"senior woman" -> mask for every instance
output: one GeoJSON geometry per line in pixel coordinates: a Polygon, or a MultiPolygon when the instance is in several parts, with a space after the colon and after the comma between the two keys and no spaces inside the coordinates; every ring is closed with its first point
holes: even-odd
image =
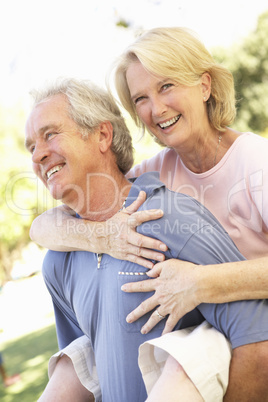
{"type": "MultiPolygon", "coordinates": [[[[157,28],[146,33],[127,49],[117,62],[115,72],[116,89],[122,104],[139,126],[146,127],[156,140],[167,147],[157,155],[131,170],[127,176],[136,176],[148,171],[160,171],[160,179],[171,189],[195,197],[213,213],[229,234],[247,261],[198,267],[185,261],[171,260],[157,263],[148,275],[155,279],[125,285],[124,291],[131,292],[144,291],[156,291],[153,295],[127,317],[129,323],[158,306],[158,314],[169,315],[164,332],[170,332],[181,317],[201,303],[222,303],[239,300],[268,298],[268,214],[265,209],[268,196],[266,157],[268,150],[268,141],[251,133],[241,133],[229,128],[235,117],[235,102],[233,78],[230,72],[215,62],[203,45],[191,32],[181,28],[157,28]]],[[[46,229],[38,233],[41,224],[47,217],[42,216],[36,221],[31,233],[33,239],[46,247],[64,249],[68,246],[111,254],[117,258],[134,260],[137,253],[140,264],[150,264],[140,257],[162,260],[154,250],[151,254],[149,248],[161,249],[161,243],[141,237],[132,231],[136,225],[149,217],[142,213],[135,212],[129,220],[127,215],[136,210],[132,208],[117,215],[115,219],[121,219],[127,222],[132,229],[125,241],[117,255],[118,239],[114,243],[110,235],[107,246],[99,250],[98,239],[92,236],[89,244],[76,233],[60,240],[56,232],[46,241],[44,234],[53,220],[46,221],[46,229]]],[[[268,401],[268,342],[263,341],[234,348],[230,374],[230,380],[225,400],[268,401]]],[[[145,334],[160,320],[155,311],[142,330],[145,334]]],[[[61,235],[65,229],[60,228],[61,235]]]]}
{"type": "MultiPolygon", "coordinates": [[[[268,141],[250,133],[240,133],[228,127],[233,121],[235,116],[235,103],[233,77],[229,71],[217,64],[206,49],[193,34],[184,29],[176,28],[150,30],[129,47],[118,62],[115,73],[116,89],[122,104],[132,117],[136,123],[146,127],[157,140],[168,147],[153,158],[134,168],[130,173],[135,176],[149,170],[160,170],[160,179],[166,183],[169,188],[196,197],[216,216],[248,261],[207,267],[197,270],[189,263],[176,261],[157,264],[151,272],[151,276],[160,276],[158,283],[150,282],[129,285],[125,290],[130,291],[148,291],[154,289],[159,296],[151,298],[130,315],[129,323],[159,304],[158,310],[162,315],[171,314],[167,323],[167,330],[171,330],[181,312],[202,302],[214,302],[219,303],[236,300],[268,297],[268,213],[265,208],[268,202],[267,161],[268,141]],[[177,281],[178,274],[182,280],[187,275],[187,285],[178,290],[177,281]]],[[[267,355],[267,342],[255,344],[254,348],[247,346],[233,350],[235,354],[251,365],[255,350],[267,355]]],[[[147,332],[157,321],[154,313],[143,330],[147,332]]],[[[245,381],[243,386],[245,390],[253,385],[245,381]]],[[[243,372],[244,368],[240,366],[238,371],[243,372]]],[[[229,392],[233,385],[230,381],[229,392]]],[[[237,369],[231,365],[232,371],[237,369]]]]}

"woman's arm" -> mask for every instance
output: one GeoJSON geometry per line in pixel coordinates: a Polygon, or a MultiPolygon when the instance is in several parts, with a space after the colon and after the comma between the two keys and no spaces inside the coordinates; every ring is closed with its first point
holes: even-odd
{"type": "MultiPolygon", "coordinates": [[[[202,266],[179,260],[168,260],[155,265],[153,269],[146,274],[157,279],[155,279],[126,284],[121,289],[126,292],[142,292],[155,291],[154,295],[146,300],[127,316],[127,322],[133,322],[151,310],[158,306],[159,313],[164,316],[169,314],[163,333],[170,332],[174,327],[180,318],[200,304],[203,303],[222,303],[240,300],[257,299],[264,299],[268,298],[268,257],[258,259],[225,263],[214,265],[208,265],[202,266]]],[[[148,333],[159,321],[159,317],[153,312],[151,316],[142,329],[142,333],[148,333]]]]}
{"type": "Polygon", "coordinates": [[[33,220],[29,233],[31,240],[43,247],[57,251],[62,251],[83,250],[83,244],[87,245],[86,239],[82,239],[78,236],[80,225],[83,225],[83,221],[75,217],[75,213],[72,209],[65,205],[63,205],[46,211],[33,220]]]}
{"type": "Polygon", "coordinates": [[[164,257],[162,253],[154,250],[166,251],[167,247],[161,241],[147,237],[136,232],[136,227],[144,222],[160,218],[163,216],[163,211],[159,210],[141,211],[137,211],[146,198],[145,192],[141,192],[138,198],[128,207],[124,209],[105,222],[95,222],[76,218],[73,210],[66,206],[62,206],[48,210],[34,220],[30,232],[31,239],[42,246],[57,251],[70,251],[81,250],[99,253],[105,253],[119,259],[128,260],[139,264],[148,268],[152,268],[153,264],[150,260],[163,261],[164,257]]]}

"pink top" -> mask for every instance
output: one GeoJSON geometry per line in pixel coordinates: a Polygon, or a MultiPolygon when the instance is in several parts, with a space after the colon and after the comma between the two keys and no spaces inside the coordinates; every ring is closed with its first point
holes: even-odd
{"type": "Polygon", "coordinates": [[[215,215],[229,234],[243,255],[248,259],[268,256],[268,140],[252,133],[245,133],[239,136],[218,164],[207,172],[199,174],[194,173],[185,166],[176,152],[172,149],[166,148],[155,156],[134,167],[129,173],[129,177],[138,176],[147,171],[160,171],[160,178],[169,189],[187,194],[197,199],[215,215]]]}

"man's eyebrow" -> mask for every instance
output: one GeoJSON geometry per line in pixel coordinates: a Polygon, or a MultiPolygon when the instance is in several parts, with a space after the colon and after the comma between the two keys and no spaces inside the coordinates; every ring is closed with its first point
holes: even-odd
{"type": "MultiPolygon", "coordinates": [[[[53,130],[57,130],[59,129],[59,125],[57,124],[52,124],[54,123],[43,126],[39,129],[37,134],[39,135],[39,136],[44,134],[46,131],[53,130]]],[[[33,142],[32,140],[27,138],[25,141],[25,145],[26,149],[29,149],[33,142]]]]}
{"type": "Polygon", "coordinates": [[[43,134],[43,133],[52,129],[54,130],[58,130],[60,126],[60,125],[55,123],[51,123],[49,124],[48,124],[42,127],[38,130],[38,134],[43,134]]]}
{"type": "Polygon", "coordinates": [[[28,149],[26,150],[30,149],[31,143],[32,145],[32,140],[28,139],[26,139],[24,144],[26,149],[28,149]]]}

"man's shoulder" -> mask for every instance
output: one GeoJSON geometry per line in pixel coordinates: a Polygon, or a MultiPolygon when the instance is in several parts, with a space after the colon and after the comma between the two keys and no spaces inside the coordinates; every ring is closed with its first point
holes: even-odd
{"type": "Polygon", "coordinates": [[[144,173],[140,176],[139,177],[130,179],[130,180],[132,184],[129,194],[127,198],[125,206],[129,206],[134,200],[136,200],[140,192],[140,191],[144,191],[146,194],[146,198],[150,197],[153,192],[159,188],[164,187],[165,187],[164,183],[159,180],[159,172],[147,172],[149,173],[144,173]]]}
{"type": "Polygon", "coordinates": [[[67,252],[61,252],[52,250],[48,250],[44,258],[42,268],[43,276],[47,279],[54,275],[56,266],[57,267],[59,267],[63,266],[67,252]]]}
{"type": "Polygon", "coordinates": [[[73,264],[77,264],[82,263],[80,264],[84,265],[86,261],[88,263],[91,258],[93,258],[94,253],[89,252],[85,251],[76,251],[64,252],[58,251],[48,250],[43,261],[43,268],[42,266],[43,275],[48,276],[54,275],[53,272],[55,272],[59,275],[61,271],[65,273],[72,268],[73,264]]]}
{"type": "Polygon", "coordinates": [[[186,194],[185,194],[170,190],[164,186],[159,187],[153,191],[144,203],[142,209],[162,209],[164,212],[166,218],[173,219],[173,215],[180,219],[181,222],[187,221],[188,222],[193,219],[195,220],[197,216],[202,216],[211,215],[211,213],[198,201],[194,198],[186,194]]]}
{"type": "Polygon", "coordinates": [[[147,199],[142,206],[142,210],[161,209],[164,213],[163,217],[157,220],[151,220],[140,225],[137,229],[138,232],[150,237],[153,237],[164,242],[169,247],[169,253],[166,257],[176,257],[183,248],[190,238],[204,228],[214,227],[218,222],[214,217],[205,207],[192,197],[181,193],[174,192],[163,186],[155,190],[147,199]]]}

